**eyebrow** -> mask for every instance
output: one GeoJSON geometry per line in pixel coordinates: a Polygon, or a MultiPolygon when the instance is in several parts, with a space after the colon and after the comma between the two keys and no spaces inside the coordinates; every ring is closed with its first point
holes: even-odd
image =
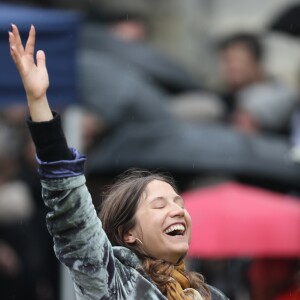
{"type": "MultiPolygon", "coordinates": [[[[167,200],[165,197],[161,196],[157,197],[156,197],[150,200],[149,203],[151,203],[157,200],[167,200]]],[[[184,202],[184,199],[180,196],[178,195],[174,197],[173,200],[174,202],[178,200],[180,200],[184,202]]]]}

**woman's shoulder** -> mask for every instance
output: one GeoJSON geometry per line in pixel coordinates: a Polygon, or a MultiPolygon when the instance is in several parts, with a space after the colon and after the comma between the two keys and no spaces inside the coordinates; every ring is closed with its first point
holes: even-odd
{"type": "Polygon", "coordinates": [[[218,289],[217,288],[210,285],[208,285],[209,288],[211,292],[212,298],[212,300],[228,300],[228,298],[218,289]]]}

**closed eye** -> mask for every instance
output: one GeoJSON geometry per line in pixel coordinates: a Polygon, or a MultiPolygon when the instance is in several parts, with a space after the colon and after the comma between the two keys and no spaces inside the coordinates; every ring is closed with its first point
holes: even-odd
{"type": "Polygon", "coordinates": [[[165,203],[155,203],[152,208],[157,209],[161,209],[165,207],[165,203]]]}
{"type": "Polygon", "coordinates": [[[166,200],[165,200],[161,198],[158,198],[153,201],[152,202],[152,208],[155,209],[161,209],[165,207],[166,205],[166,200]]]}
{"type": "Polygon", "coordinates": [[[154,209],[163,209],[165,207],[163,206],[158,206],[156,207],[156,206],[152,208],[154,209]]]}

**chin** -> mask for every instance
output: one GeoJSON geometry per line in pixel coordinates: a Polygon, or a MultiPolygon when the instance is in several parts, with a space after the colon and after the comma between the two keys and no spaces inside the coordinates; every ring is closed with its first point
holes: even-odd
{"type": "Polygon", "coordinates": [[[178,246],[175,250],[174,248],[168,250],[165,254],[166,255],[161,256],[160,258],[173,264],[176,264],[183,259],[184,259],[187,254],[188,250],[188,247],[184,247],[178,248],[178,246]]]}
{"type": "MultiPolygon", "coordinates": [[[[186,256],[189,249],[188,245],[187,247],[183,247],[176,249],[176,258],[174,260],[177,262],[182,259],[186,256]]],[[[174,256],[175,258],[175,255],[174,256]]]]}

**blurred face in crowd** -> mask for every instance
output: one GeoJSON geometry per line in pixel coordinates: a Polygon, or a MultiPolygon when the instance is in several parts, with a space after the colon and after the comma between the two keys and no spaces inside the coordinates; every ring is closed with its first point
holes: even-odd
{"type": "Polygon", "coordinates": [[[235,90],[252,83],[261,80],[262,76],[262,69],[260,63],[247,47],[241,43],[235,43],[224,48],[221,52],[221,71],[222,77],[226,85],[230,88],[235,90]]]}
{"type": "Polygon", "coordinates": [[[143,248],[147,253],[156,258],[165,260],[173,263],[177,263],[179,259],[187,253],[189,247],[191,232],[191,218],[184,206],[184,201],[175,191],[171,185],[163,181],[158,180],[154,180],[147,184],[146,189],[141,198],[136,214],[136,224],[132,230],[131,229],[124,239],[128,243],[135,243],[137,237],[143,244],[143,248]]]}
{"type": "Polygon", "coordinates": [[[146,28],[143,22],[142,22],[138,20],[127,20],[123,21],[120,21],[112,25],[111,28],[112,32],[119,38],[123,40],[130,41],[143,42],[146,38],[146,28]]]}

